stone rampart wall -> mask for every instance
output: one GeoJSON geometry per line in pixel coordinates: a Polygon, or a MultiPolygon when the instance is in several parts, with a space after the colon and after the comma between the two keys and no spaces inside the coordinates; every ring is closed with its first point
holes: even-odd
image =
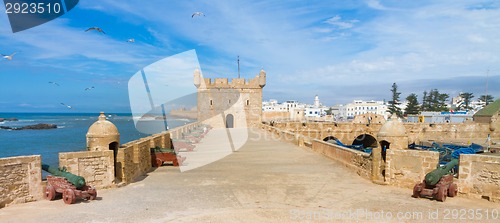
{"type": "Polygon", "coordinates": [[[114,182],[114,159],[113,150],[107,151],[93,151],[75,152],[59,153],[59,167],[66,167],[67,171],[73,174],[84,177],[86,181],[86,184],[93,186],[97,188],[106,188],[112,186],[114,182]]]}
{"type": "Polygon", "coordinates": [[[41,157],[38,155],[34,156],[25,156],[4,158],[0,158],[0,208],[4,207],[10,204],[22,203],[39,200],[42,198],[41,168],[41,157]]]}
{"type": "MultiPolygon", "coordinates": [[[[495,129],[492,132],[491,123],[470,123],[404,123],[408,138],[409,143],[415,142],[416,144],[427,141],[470,142],[482,143],[487,139],[488,133],[494,141],[500,140],[499,135],[500,129],[495,129]]],[[[369,134],[376,138],[380,129],[383,124],[381,123],[361,124],[357,123],[342,123],[320,122],[274,122],[272,126],[285,131],[298,133],[305,136],[321,140],[329,136],[333,136],[346,144],[351,144],[355,138],[362,134],[369,134]]]]}
{"type": "Polygon", "coordinates": [[[343,147],[329,143],[319,140],[312,140],[312,150],[325,156],[331,159],[339,162],[350,169],[354,170],[358,175],[366,179],[371,179],[372,173],[372,166],[370,154],[343,147]]]}
{"type": "Polygon", "coordinates": [[[459,172],[459,194],[465,195],[477,198],[481,198],[496,202],[500,202],[500,156],[478,155],[468,155],[462,154],[460,155],[459,172]]]}
{"type": "Polygon", "coordinates": [[[439,152],[410,150],[403,150],[389,149],[387,151],[385,169],[385,180],[390,185],[406,188],[413,188],[415,184],[422,181],[426,174],[437,168],[439,157],[439,152]]]}

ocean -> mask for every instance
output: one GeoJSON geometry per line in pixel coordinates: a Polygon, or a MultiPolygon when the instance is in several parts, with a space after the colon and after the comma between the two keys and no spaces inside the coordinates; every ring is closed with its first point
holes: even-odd
{"type": "MultiPolygon", "coordinates": [[[[98,119],[99,113],[0,113],[0,118],[17,118],[19,121],[8,121],[0,122],[0,126],[18,127],[37,124],[39,123],[54,124],[59,127],[55,129],[39,130],[8,130],[0,129],[0,158],[31,155],[41,155],[42,163],[54,166],[58,166],[58,153],[63,152],[86,151],[86,134],[89,127],[98,119]]],[[[117,114],[108,114],[108,120],[112,122],[117,127],[120,134],[120,144],[122,144],[145,137],[149,135],[138,131],[134,125],[131,114],[115,113],[117,114]]],[[[173,128],[195,121],[193,120],[178,118],[167,116],[167,120],[169,128],[173,128]]],[[[164,120],[153,121],[162,124],[164,120]]]]}

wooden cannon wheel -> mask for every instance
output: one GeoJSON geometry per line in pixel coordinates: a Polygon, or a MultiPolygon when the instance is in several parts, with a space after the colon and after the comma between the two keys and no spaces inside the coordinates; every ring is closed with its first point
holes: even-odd
{"type": "Polygon", "coordinates": [[[48,200],[53,200],[55,198],[56,194],[56,192],[53,186],[51,185],[47,185],[44,195],[44,198],[48,200]]]}
{"type": "Polygon", "coordinates": [[[448,196],[451,197],[455,197],[457,195],[458,191],[458,187],[456,183],[452,183],[452,185],[451,183],[448,189],[448,196]]]}
{"type": "Polygon", "coordinates": [[[422,183],[419,183],[415,185],[413,189],[413,193],[412,197],[417,198],[421,197],[420,196],[421,189],[423,188],[422,183]]]}
{"type": "Polygon", "coordinates": [[[436,200],[443,202],[445,201],[447,196],[448,190],[446,186],[440,186],[438,189],[438,194],[437,192],[435,199],[436,197],[436,200]]]}
{"type": "Polygon", "coordinates": [[[63,191],[63,199],[64,203],[69,204],[71,204],[75,202],[75,195],[74,191],[70,189],[67,189],[63,191]]]}
{"type": "Polygon", "coordinates": [[[90,195],[88,200],[93,200],[97,198],[97,190],[93,187],[92,187],[88,190],[88,194],[90,195]]]}

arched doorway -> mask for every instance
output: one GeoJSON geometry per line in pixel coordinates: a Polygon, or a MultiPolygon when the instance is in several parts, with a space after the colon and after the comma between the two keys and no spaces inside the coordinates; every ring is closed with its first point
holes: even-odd
{"type": "Polygon", "coordinates": [[[380,142],[380,145],[382,149],[382,157],[385,163],[386,159],[386,153],[387,151],[385,150],[389,149],[390,145],[390,142],[383,140],[380,142]]]}
{"type": "Polygon", "coordinates": [[[355,138],[353,142],[352,141],[352,145],[363,145],[363,148],[367,148],[369,147],[374,148],[378,147],[378,143],[375,137],[372,136],[368,134],[362,134],[355,138]]]}
{"type": "Polygon", "coordinates": [[[119,144],[118,142],[113,142],[109,144],[109,150],[111,150],[113,151],[113,155],[114,171],[114,176],[116,177],[118,172],[117,169],[118,165],[117,164],[117,156],[118,152],[119,144]]]}
{"type": "Polygon", "coordinates": [[[234,128],[234,116],[232,114],[228,114],[226,117],[226,122],[225,120],[226,128],[234,128]]]}

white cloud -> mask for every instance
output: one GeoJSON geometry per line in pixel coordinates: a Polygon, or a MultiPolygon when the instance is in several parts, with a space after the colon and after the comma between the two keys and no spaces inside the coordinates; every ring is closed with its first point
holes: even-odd
{"type": "Polygon", "coordinates": [[[340,29],[348,29],[353,27],[355,22],[356,23],[360,21],[359,20],[355,20],[343,21],[342,20],[341,16],[337,15],[335,16],[330,18],[325,21],[325,23],[333,25],[340,29]]]}

